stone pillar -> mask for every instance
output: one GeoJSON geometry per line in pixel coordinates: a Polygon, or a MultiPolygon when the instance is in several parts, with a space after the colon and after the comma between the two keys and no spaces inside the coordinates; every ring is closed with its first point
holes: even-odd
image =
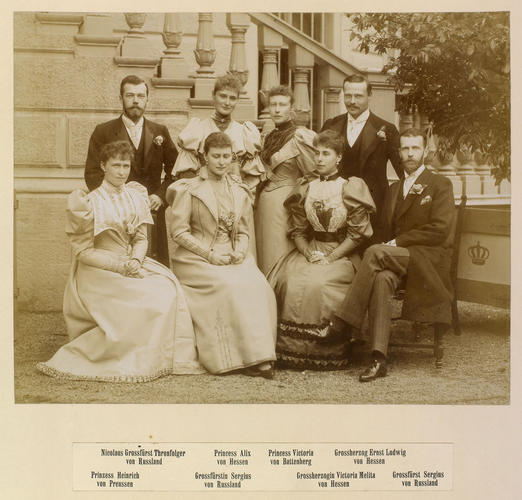
{"type": "MultiPolygon", "coordinates": [[[[213,18],[213,13],[199,13],[198,18],[198,30],[196,48],[194,51],[195,59],[199,66],[196,71],[196,74],[191,76],[195,79],[195,99],[201,102],[201,100],[207,101],[211,101],[215,77],[212,66],[215,60],[216,54],[212,30],[213,18]]],[[[210,102],[203,106],[210,105],[210,102]]]]}
{"type": "Polygon", "coordinates": [[[466,193],[463,190],[463,183],[460,177],[455,174],[456,170],[454,164],[454,155],[449,153],[443,155],[439,154],[440,166],[438,170],[439,175],[444,175],[449,178],[453,185],[454,196],[459,197],[466,193]]]}
{"type": "Polygon", "coordinates": [[[212,29],[213,17],[213,13],[199,13],[198,20],[199,24],[198,27],[197,42],[194,54],[199,67],[196,71],[198,75],[210,75],[214,74],[214,70],[212,66],[215,60],[216,54],[212,29]]]}
{"type": "Polygon", "coordinates": [[[278,69],[278,54],[283,42],[282,35],[261,24],[258,29],[258,45],[262,53],[262,69],[261,86],[259,91],[259,95],[261,103],[260,109],[259,118],[265,120],[269,118],[269,112],[268,91],[272,88],[280,84],[280,79],[278,69]]]}
{"type": "Polygon", "coordinates": [[[144,34],[143,27],[145,23],[147,14],[143,13],[125,13],[125,18],[130,30],[124,37],[118,49],[118,54],[115,58],[115,61],[118,66],[135,67],[146,67],[153,68],[159,63],[159,59],[155,53],[154,49],[148,39],[144,34]]]}
{"type": "Polygon", "coordinates": [[[343,81],[346,75],[330,65],[319,66],[317,82],[318,86],[322,91],[322,98],[320,102],[315,102],[313,112],[318,119],[316,122],[317,128],[320,128],[326,120],[334,117],[347,111],[343,104],[343,96],[342,91],[343,81]]]}
{"type": "Polygon", "coordinates": [[[166,47],[161,58],[158,75],[161,79],[184,79],[188,77],[188,65],[186,64],[179,48],[182,41],[183,34],[180,27],[179,13],[166,13],[165,16],[162,38],[166,47]]]}
{"type": "Polygon", "coordinates": [[[310,127],[311,123],[311,110],[309,94],[310,69],[303,67],[295,67],[293,70],[293,83],[294,99],[295,123],[303,126],[310,127]]]}
{"type": "Polygon", "coordinates": [[[477,164],[475,171],[480,177],[481,183],[481,195],[493,195],[498,194],[498,186],[495,185],[495,180],[491,173],[492,167],[485,162],[485,155],[478,151],[476,151],[474,155],[475,161],[477,164]]]}
{"type": "Polygon", "coordinates": [[[112,55],[115,47],[120,43],[121,36],[113,34],[113,27],[112,16],[108,14],[99,14],[87,13],[79,29],[79,33],[74,37],[79,46],[78,51],[78,55],[93,56],[99,56],[112,55]]]}
{"type": "Polygon", "coordinates": [[[179,13],[166,13],[165,16],[162,37],[166,47],[163,53],[158,69],[158,77],[153,77],[151,80],[152,85],[157,89],[168,89],[166,90],[158,90],[157,97],[163,94],[165,99],[172,99],[174,96],[185,101],[190,98],[191,92],[194,85],[194,79],[188,77],[189,69],[183,57],[179,48],[182,41],[183,32],[181,31],[179,13]]]}
{"type": "Polygon", "coordinates": [[[475,172],[473,158],[473,154],[470,148],[464,146],[455,154],[460,163],[457,167],[457,174],[461,179],[463,183],[463,194],[468,195],[466,196],[480,195],[482,190],[480,177],[475,172]]]}
{"type": "Polygon", "coordinates": [[[324,117],[323,122],[330,118],[340,114],[339,109],[340,109],[342,88],[338,87],[325,87],[324,90],[324,111],[323,113],[324,117]]]}
{"type": "MultiPolygon", "coordinates": [[[[247,83],[249,75],[246,62],[245,35],[250,24],[250,18],[248,14],[242,13],[227,13],[226,18],[226,23],[228,28],[231,33],[231,50],[229,68],[229,72],[237,77],[241,82],[243,86],[247,83]]],[[[246,98],[246,91],[242,90],[241,95],[242,99],[246,98]]]]}
{"type": "Polygon", "coordinates": [[[292,44],[289,48],[289,65],[292,71],[293,77],[294,107],[296,116],[295,120],[296,124],[309,127],[311,126],[311,111],[309,87],[314,63],[314,55],[310,52],[296,44],[292,44]]]}

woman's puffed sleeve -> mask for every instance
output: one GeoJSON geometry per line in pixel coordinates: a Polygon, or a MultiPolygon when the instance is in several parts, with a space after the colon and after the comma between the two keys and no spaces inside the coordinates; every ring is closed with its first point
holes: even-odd
{"type": "Polygon", "coordinates": [[[136,181],[131,181],[127,183],[126,182],[125,186],[127,189],[131,189],[137,192],[138,195],[146,200],[148,200],[148,192],[147,188],[140,183],[136,181]]]}
{"type": "Polygon", "coordinates": [[[286,209],[288,214],[288,219],[289,227],[288,234],[290,238],[294,239],[302,237],[307,238],[310,230],[310,225],[307,219],[304,205],[309,187],[309,182],[304,178],[299,180],[299,182],[287,198],[284,203],[286,209]]]}
{"type": "Polygon", "coordinates": [[[81,190],[76,190],[71,193],[68,198],[66,213],[66,231],[73,249],[74,257],[84,264],[103,269],[123,274],[124,270],[124,263],[112,257],[107,253],[94,248],[94,213],[87,193],[81,190]]]}
{"type": "Polygon", "coordinates": [[[265,180],[266,175],[264,166],[259,156],[261,149],[261,136],[259,131],[257,128],[252,122],[246,121],[242,126],[243,142],[245,153],[241,161],[241,175],[244,181],[248,186],[251,191],[262,181],[265,180]]]}
{"type": "Polygon", "coordinates": [[[131,191],[131,194],[134,200],[136,208],[136,218],[140,225],[145,223],[150,224],[154,223],[151,212],[150,207],[150,202],[147,188],[141,184],[135,181],[131,181],[126,184],[126,188],[131,191]]]}
{"type": "Polygon", "coordinates": [[[343,197],[343,201],[347,209],[347,237],[355,241],[360,242],[372,236],[373,230],[370,221],[370,215],[376,212],[376,208],[373,199],[365,182],[361,178],[355,177],[351,177],[344,183],[342,193],[343,197]]]}
{"type": "Polygon", "coordinates": [[[180,133],[177,139],[178,155],[174,165],[172,175],[177,175],[183,172],[191,171],[196,172],[200,169],[199,150],[203,137],[203,128],[200,118],[194,117],[189,122],[185,128],[180,133]]]}
{"type": "Polygon", "coordinates": [[[179,245],[209,261],[211,249],[205,248],[199,240],[191,234],[191,227],[190,223],[192,208],[192,196],[190,192],[190,187],[192,179],[180,179],[168,187],[166,195],[167,202],[169,203],[171,212],[170,229],[170,233],[174,241],[179,245]]]}
{"type": "Polygon", "coordinates": [[[294,138],[295,144],[299,152],[298,156],[296,157],[298,168],[303,176],[307,176],[314,175],[315,165],[315,148],[313,145],[313,141],[316,135],[314,131],[304,128],[298,128],[295,133],[294,138]]]}
{"type": "Polygon", "coordinates": [[[65,231],[68,236],[73,249],[74,255],[76,256],[83,250],[93,247],[94,229],[94,213],[86,191],[80,190],[75,190],[68,196],[66,212],[66,224],[65,231]]]}

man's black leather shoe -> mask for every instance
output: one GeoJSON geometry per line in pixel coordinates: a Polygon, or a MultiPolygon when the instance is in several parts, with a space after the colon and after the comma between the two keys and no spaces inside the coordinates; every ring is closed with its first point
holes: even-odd
{"type": "Polygon", "coordinates": [[[379,377],[383,377],[387,375],[386,361],[384,360],[380,361],[374,360],[372,365],[365,370],[359,377],[359,382],[366,382],[371,381],[379,377]]]}

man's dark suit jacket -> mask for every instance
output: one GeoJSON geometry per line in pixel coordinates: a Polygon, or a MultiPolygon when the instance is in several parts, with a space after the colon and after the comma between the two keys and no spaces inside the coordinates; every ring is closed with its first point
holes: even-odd
{"type": "MultiPolygon", "coordinates": [[[[136,181],[146,187],[149,195],[156,194],[163,200],[164,204],[157,212],[156,222],[157,226],[156,235],[156,245],[153,249],[154,256],[162,263],[169,267],[168,248],[168,242],[165,224],[165,196],[167,188],[172,182],[172,170],[177,157],[177,151],[166,126],[144,119],[142,134],[144,152],[142,168],[138,168],[135,161],[132,162],[130,174],[127,182],[136,181]],[[165,174],[163,182],[161,178],[163,170],[165,174]]],[[[119,118],[97,125],[90,139],[88,153],[84,175],[87,186],[91,191],[97,188],[102,182],[104,175],[100,165],[99,155],[102,147],[109,142],[124,140],[133,145],[120,115],[119,118]]]]}
{"type": "MultiPolygon", "coordinates": [[[[128,181],[137,181],[147,188],[149,195],[156,194],[165,202],[165,191],[172,181],[171,173],[177,157],[177,151],[170,136],[168,129],[163,125],[144,119],[143,129],[144,151],[144,161],[142,171],[138,171],[133,161],[128,181]],[[163,182],[161,178],[163,169],[166,173],[163,182]],[[156,142],[162,142],[159,146],[156,142]]],[[[103,180],[103,172],[100,166],[99,155],[102,147],[109,142],[124,140],[132,144],[121,117],[98,125],[97,125],[90,139],[84,177],[89,190],[97,188],[103,180]]]]}
{"type": "Polygon", "coordinates": [[[402,195],[403,181],[398,181],[391,185],[386,198],[380,226],[382,232],[378,235],[379,241],[386,242],[395,239],[397,246],[409,249],[410,256],[406,278],[405,299],[403,305],[403,317],[414,321],[429,322],[451,323],[451,301],[453,292],[450,280],[451,247],[453,243],[453,226],[456,213],[452,183],[446,176],[432,173],[426,168],[417,179],[414,186],[420,185],[422,190],[421,194],[413,194],[412,189],[404,199],[402,195]]]}
{"type": "MultiPolygon", "coordinates": [[[[355,176],[360,177],[365,181],[369,188],[377,208],[377,214],[381,212],[388,186],[388,181],[386,175],[386,165],[389,158],[399,178],[404,177],[400,166],[399,145],[399,132],[393,124],[382,119],[370,112],[369,117],[358,138],[361,140],[357,163],[349,163],[347,156],[348,143],[347,138],[347,128],[348,118],[346,113],[327,120],[320,131],[329,129],[338,132],[343,138],[345,145],[345,150],[339,166],[339,173],[344,178],[355,176]],[[379,138],[376,133],[384,127],[386,141],[379,138]]],[[[372,218],[372,224],[378,221],[372,218]]]]}

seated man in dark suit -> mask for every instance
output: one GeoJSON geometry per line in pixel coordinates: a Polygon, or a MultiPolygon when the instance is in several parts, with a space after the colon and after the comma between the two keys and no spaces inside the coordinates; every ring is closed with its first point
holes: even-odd
{"type": "Polygon", "coordinates": [[[97,125],[90,139],[85,171],[84,175],[87,186],[91,191],[99,186],[103,179],[103,172],[100,165],[99,155],[102,148],[106,143],[121,140],[128,141],[134,152],[130,174],[127,181],[137,181],[148,189],[151,210],[157,211],[157,236],[156,247],[152,250],[158,261],[169,267],[167,236],[165,224],[165,195],[167,187],[172,181],[171,172],[177,157],[177,151],[170,136],[168,129],[163,125],[144,118],[149,93],[147,84],[139,76],[129,75],[122,80],[120,87],[120,98],[123,108],[123,113],[116,119],[97,125]],[[162,182],[162,172],[165,174],[162,182]]]}
{"type": "Polygon", "coordinates": [[[368,312],[373,363],[360,376],[359,381],[366,382],[386,375],[386,359],[390,330],[392,307],[392,298],[401,280],[406,277],[405,299],[403,306],[403,318],[415,321],[451,324],[451,288],[449,277],[451,235],[450,230],[455,211],[453,189],[450,180],[442,175],[431,173],[423,164],[426,153],[426,140],[419,129],[408,129],[400,135],[400,156],[406,177],[392,185],[385,200],[379,240],[384,243],[372,245],[368,248],[345,300],[333,321],[332,329],[340,332],[349,326],[359,331],[368,312]]]}
{"type": "Polygon", "coordinates": [[[321,131],[328,129],[338,132],[344,139],[344,148],[342,157],[339,167],[339,174],[344,178],[355,176],[362,178],[369,188],[377,208],[376,214],[371,220],[375,232],[379,221],[378,217],[383,207],[385,196],[388,190],[387,163],[389,159],[400,179],[403,175],[400,167],[399,148],[399,134],[397,128],[391,123],[384,120],[368,110],[372,86],[364,76],[354,74],[346,77],[343,83],[344,102],[348,112],[325,121],[321,131]]]}

